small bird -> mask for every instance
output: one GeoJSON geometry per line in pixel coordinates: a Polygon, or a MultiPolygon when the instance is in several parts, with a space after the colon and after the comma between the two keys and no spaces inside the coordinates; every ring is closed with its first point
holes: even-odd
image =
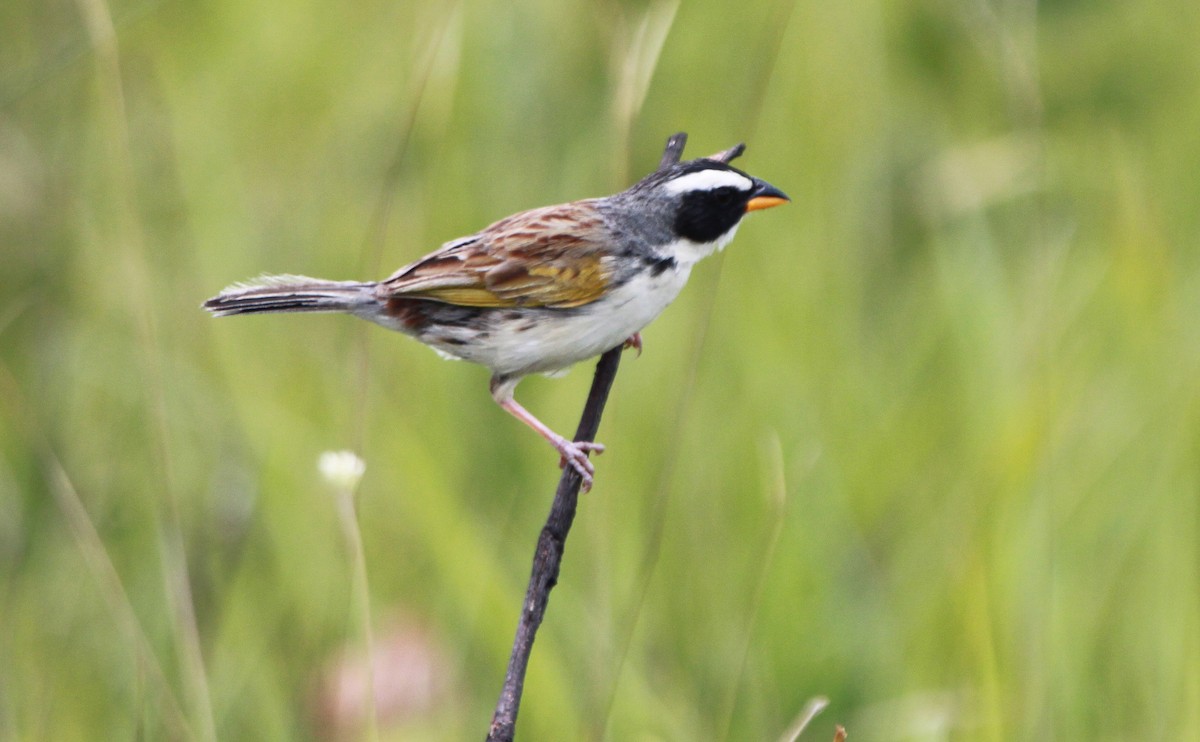
{"type": "Polygon", "coordinates": [[[727,164],[745,148],[739,145],[716,155],[683,162],[669,162],[621,193],[530,210],[509,216],[472,235],[456,239],[378,282],[330,281],[295,275],[268,275],[229,287],[202,305],[215,316],[285,312],[345,312],[418,339],[446,358],[471,361],[491,369],[491,396],[502,408],[546,438],[561,456],[560,466],[570,465],[580,475],[585,492],[592,484],[595,470],[587,454],[604,450],[602,443],[570,441],[548,427],[514,400],[514,389],[526,374],[557,372],[623,344],[641,350],[640,332],[678,296],[696,262],[729,244],[745,214],[788,202],[784,192],[727,164]]]}

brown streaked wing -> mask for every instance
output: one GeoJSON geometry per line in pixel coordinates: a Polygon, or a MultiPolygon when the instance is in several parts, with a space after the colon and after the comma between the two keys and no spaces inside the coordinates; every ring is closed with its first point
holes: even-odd
{"type": "Polygon", "coordinates": [[[526,211],[497,222],[471,238],[458,240],[400,270],[380,285],[385,297],[423,298],[457,305],[477,307],[577,307],[599,299],[611,279],[609,264],[602,260],[606,246],[602,239],[605,226],[586,201],[526,211]]]}

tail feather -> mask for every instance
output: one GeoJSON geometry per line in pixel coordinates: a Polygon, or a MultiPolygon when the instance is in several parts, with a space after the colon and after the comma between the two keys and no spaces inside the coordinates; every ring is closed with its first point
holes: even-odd
{"type": "Polygon", "coordinates": [[[269,275],[247,282],[232,285],[204,303],[202,307],[218,317],[244,314],[290,312],[351,312],[374,301],[374,283],[329,281],[294,275],[269,275]]]}

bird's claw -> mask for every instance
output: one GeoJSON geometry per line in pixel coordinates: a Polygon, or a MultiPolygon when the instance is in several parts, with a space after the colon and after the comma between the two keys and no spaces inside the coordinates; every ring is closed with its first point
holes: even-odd
{"type": "Polygon", "coordinates": [[[583,441],[563,441],[558,447],[561,456],[559,464],[560,468],[565,468],[568,464],[580,475],[582,482],[582,489],[585,493],[591,489],[595,471],[594,466],[588,457],[589,453],[594,452],[600,454],[606,449],[602,443],[583,441]]]}
{"type": "Polygon", "coordinates": [[[639,333],[636,332],[626,339],[623,345],[623,349],[636,349],[638,358],[642,353],[643,346],[642,343],[642,339],[639,333]]]}

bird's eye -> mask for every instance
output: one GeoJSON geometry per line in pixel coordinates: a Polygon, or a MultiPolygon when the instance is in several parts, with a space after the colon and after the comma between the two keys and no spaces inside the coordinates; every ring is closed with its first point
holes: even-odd
{"type": "Polygon", "coordinates": [[[718,205],[725,206],[731,205],[735,196],[734,190],[730,188],[720,188],[713,191],[713,198],[718,205]]]}

